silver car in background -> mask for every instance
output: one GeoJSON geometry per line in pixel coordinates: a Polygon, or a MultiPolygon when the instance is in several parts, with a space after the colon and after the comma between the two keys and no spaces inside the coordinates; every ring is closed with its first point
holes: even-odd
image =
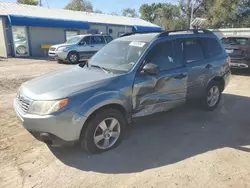
{"type": "Polygon", "coordinates": [[[80,60],[85,60],[90,58],[98,51],[108,43],[112,41],[113,39],[112,37],[108,35],[96,34],[95,35],[91,34],[88,34],[84,35],[78,35],[69,39],[66,43],[50,46],[48,54],[49,56],[54,58],[59,61],[67,61],[73,64],[78,62],[80,60]]]}

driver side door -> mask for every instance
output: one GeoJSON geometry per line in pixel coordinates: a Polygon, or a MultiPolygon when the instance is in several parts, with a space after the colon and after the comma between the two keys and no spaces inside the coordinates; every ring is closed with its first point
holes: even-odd
{"type": "Polygon", "coordinates": [[[135,77],[133,89],[133,117],[136,117],[148,115],[159,112],[168,110],[183,104],[185,103],[187,90],[187,79],[188,81],[187,67],[183,64],[182,57],[183,57],[182,52],[183,50],[181,46],[176,44],[173,40],[166,40],[168,41],[159,42],[154,45],[152,49],[148,53],[144,62],[154,64],[158,66],[159,70],[159,74],[152,74],[142,73],[142,68],[144,65],[139,69],[135,77]]]}

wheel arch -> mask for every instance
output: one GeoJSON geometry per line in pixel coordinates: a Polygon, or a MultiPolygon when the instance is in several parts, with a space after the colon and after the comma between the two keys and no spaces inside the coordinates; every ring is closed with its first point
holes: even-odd
{"type": "Polygon", "coordinates": [[[209,84],[213,81],[218,82],[219,83],[221,92],[223,92],[225,88],[225,81],[223,77],[221,76],[216,76],[212,78],[211,78],[208,83],[207,86],[207,88],[209,84]]]}
{"type": "Polygon", "coordinates": [[[118,103],[109,103],[111,104],[106,104],[96,109],[89,114],[87,118],[82,127],[79,139],[81,139],[85,130],[86,130],[88,124],[94,117],[95,119],[95,117],[97,113],[106,109],[110,109],[109,108],[117,110],[122,114],[124,115],[125,120],[128,120],[128,115],[127,111],[124,106],[118,103]]]}

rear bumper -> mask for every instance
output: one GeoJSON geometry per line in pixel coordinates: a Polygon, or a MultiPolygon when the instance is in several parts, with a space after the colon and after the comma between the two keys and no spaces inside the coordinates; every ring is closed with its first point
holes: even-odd
{"type": "Polygon", "coordinates": [[[231,77],[231,71],[228,71],[223,77],[225,83],[224,90],[226,88],[230,81],[231,77]]]}
{"type": "Polygon", "coordinates": [[[250,68],[250,60],[242,59],[231,59],[231,61],[230,68],[245,69],[250,68]]]}

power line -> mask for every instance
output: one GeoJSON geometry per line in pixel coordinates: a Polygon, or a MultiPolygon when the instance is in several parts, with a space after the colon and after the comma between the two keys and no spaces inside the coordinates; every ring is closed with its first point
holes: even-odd
{"type": "Polygon", "coordinates": [[[48,0],[46,0],[47,6],[49,8],[50,8],[49,5],[48,0]]]}

